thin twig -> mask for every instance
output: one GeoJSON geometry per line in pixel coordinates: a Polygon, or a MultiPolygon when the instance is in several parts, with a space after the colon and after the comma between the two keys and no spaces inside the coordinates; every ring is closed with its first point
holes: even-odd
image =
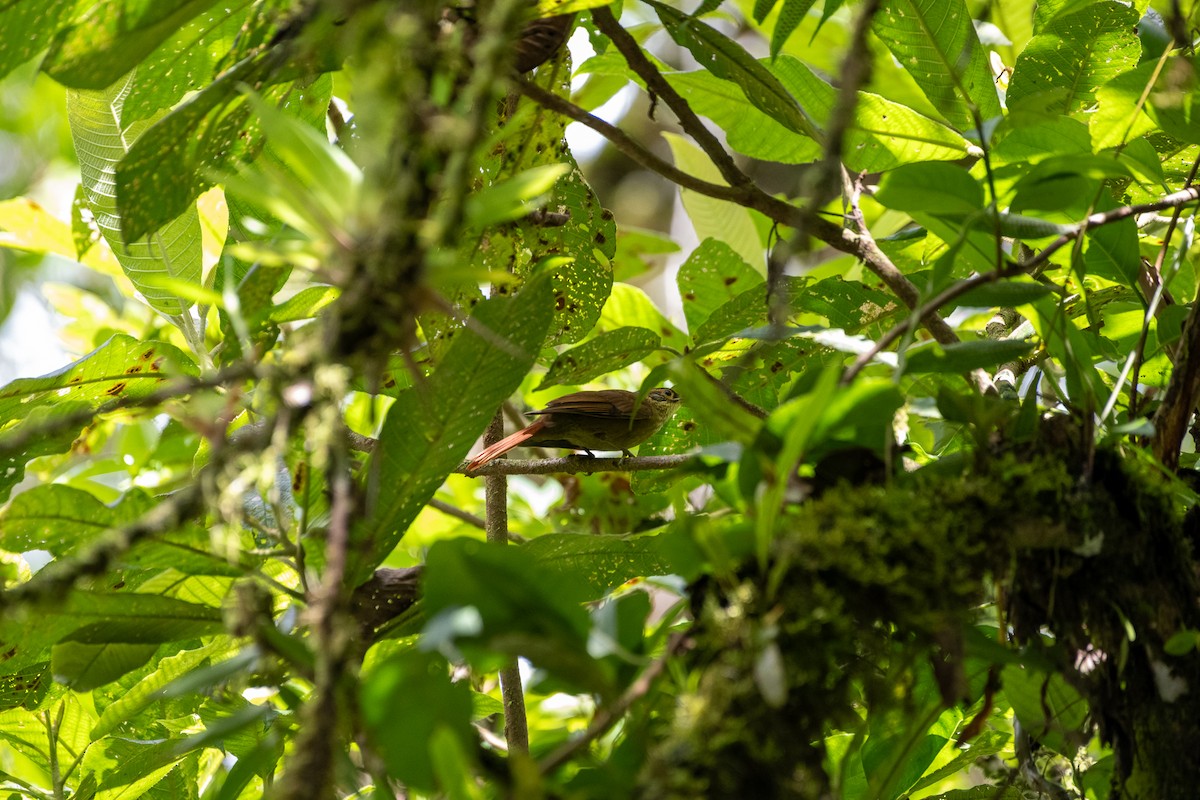
{"type": "Polygon", "coordinates": [[[680,186],[707,196],[745,205],[746,191],[731,186],[704,181],[681,170],[655,155],[621,129],[588,112],[579,106],[523,78],[518,78],[514,81],[519,92],[544,107],[580,123],[602,135],[620,152],[642,166],[655,172],[680,186]]]}
{"type": "Polygon", "coordinates": [[[1029,273],[1049,260],[1051,255],[1084,234],[1087,230],[1116,222],[1146,212],[1181,206],[1200,199],[1200,187],[1190,187],[1166,196],[1159,201],[1094,213],[1062,234],[1030,259],[1019,263],[1012,263],[999,270],[978,274],[954,283],[912,311],[909,319],[890,330],[871,348],[859,356],[843,376],[843,382],[848,382],[880,353],[902,336],[913,323],[913,319],[920,320],[933,314],[943,306],[980,286],[1006,278],[1029,273]]]}
{"type": "Polygon", "coordinates": [[[475,527],[486,530],[487,525],[485,520],[477,516],[436,498],[429,501],[429,506],[441,512],[475,527]]]}
{"type": "Polygon", "coordinates": [[[649,664],[621,696],[609,706],[598,710],[584,733],[580,736],[564,744],[538,763],[540,774],[548,774],[570,761],[579,751],[603,735],[626,714],[637,701],[648,694],[664,671],[670,659],[680,652],[689,640],[686,633],[677,633],[672,635],[663,654],[649,664]]]}
{"type": "MultiPolygon", "coordinates": [[[[1174,208],[1166,231],[1152,267],[1152,277],[1157,279],[1150,300],[1150,308],[1144,320],[1135,352],[1130,389],[1129,418],[1136,417],[1139,396],[1137,388],[1151,319],[1156,309],[1156,305],[1166,293],[1166,289],[1162,269],[1165,258],[1182,212],[1182,205],[1174,208]]],[[[1185,188],[1192,186],[1200,169],[1200,157],[1193,161],[1191,169],[1185,183],[1185,188]]]]}
{"type": "Polygon", "coordinates": [[[254,376],[257,367],[248,363],[238,363],[203,377],[160,378],[165,382],[162,387],[146,395],[121,397],[92,408],[87,408],[51,418],[38,425],[20,427],[11,433],[0,438],[0,456],[22,451],[32,442],[50,437],[65,431],[82,427],[98,416],[119,411],[153,407],[200,390],[215,388],[254,376]]]}

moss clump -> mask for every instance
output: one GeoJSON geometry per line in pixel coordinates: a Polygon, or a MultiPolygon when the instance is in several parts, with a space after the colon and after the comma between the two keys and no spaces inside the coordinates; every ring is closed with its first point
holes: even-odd
{"type": "MultiPolygon", "coordinates": [[[[1124,634],[1120,616],[1155,627],[1159,643],[1195,615],[1190,565],[1178,517],[1155,480],[1128,470],[1117,453],[1096,454],[1092,476],[1082,474],[1085,461],[1067,439],[1056,447],[1043,443],[996,453],[963,475],[912,474],[888,486],[839,486],[781,515],[767,571],[747,566],[731,581],[712,580],[697,589],[694,646],[688,656],[697,679],[666,719],[642,775],[642,789],[652,797],[822,798],[832,791],[823,739],[833,730],[859,730],[864,706],[872,717],[909,708],[931,674],[943,704],[972,700],[963,671],[963,635],[999,581],[1021,642],[1040,646],[1039,629],[1051,629],[1059,639],[1050,658],[1089,699],[1129,710],[1118,689],[1129,674],[1081,676],[1074,668],[1074,653],[1087,647],[1110,650],[1124,634]],[[1144,595],[1146,580],[1169,588],[1144,595]]],[[[1101,729],[1113,740],[1117,726],[1110,722],[1101,729]]]]}

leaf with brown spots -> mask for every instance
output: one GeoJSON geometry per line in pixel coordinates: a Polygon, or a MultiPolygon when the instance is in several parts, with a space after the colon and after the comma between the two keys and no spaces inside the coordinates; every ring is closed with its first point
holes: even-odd
{"type": "MultiPolygon", "coordinates": [[[[706,239],[693,252],[680,268],[677,278],[677,283],[683,302],[684,313],[693,342],[701,341],[696,337],[705,321],[720,307],[746,290],[763,283],[762,277],[728,245],[715,239],[706,239]]],[[[762,294],[765,315],[765,289],[762,294]]]]}
{"type": "Polygon", "coordinates": [[[574,348],[559,355],[538,387],[538,391],[554,385],[582,384],[607,373],[617,370],[641,360],[661,347],[661,338],[654,332],[642,327],[623,327],[602,334],[574,348]]]}
{"type": "Polygon", "coordinates": [[[95,409],[117,398],[135,398],[147,395],[160,386],[164,376],[194,376],[199,374],[193,362],[175,346],[160,342],[140,342],[126,335],[117,335],[96,350],[64,368],[43,377],[18,379],[0,388],[0,501],[6,499],[13,486],[22,480],[26,462],[38,456],[66,452],[85,425],[37,438],[27,443],[16,453],[5,448],[5,437],[27,428],[35,428],[53,418],[90,408],[95,409]],[[157,369],[141,372],[142,365],[148,360],[157,365],[157,369]]]}

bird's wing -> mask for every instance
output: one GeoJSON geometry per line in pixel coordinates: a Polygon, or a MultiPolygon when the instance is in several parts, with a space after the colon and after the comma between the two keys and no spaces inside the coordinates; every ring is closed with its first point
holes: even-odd
{"type": "Polygon", "coordinates": [[[610,396],[604,391],[594,392],[582,392],[566,395],[549,402],[543,411],[528,412],[532,415],[560,413],[615,417],[629,417],[631,405],[626,401],[622,404],[620,396],[610,396]]]}

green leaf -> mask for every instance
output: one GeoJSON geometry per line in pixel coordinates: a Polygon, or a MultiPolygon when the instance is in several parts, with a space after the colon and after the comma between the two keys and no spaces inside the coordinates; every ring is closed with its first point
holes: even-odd
{"type": "Polygon", "coordinates": [[[436,542],[429,551],[423,582],[424,599],[431,617],[425,632],[426,641],[450,652],[461,651],[477,663],[489,664],[491,654],[520,655],[583,690],[607,693],[613,688],[611,671],[591,658],[586,649],[591,621],[582,603],[596,598],[590,590],[595,581],[582,581],[574,570],[552,571],[542,570],[517,547],[501,547],[476,540],[458,539],[436,542]]]}
{"type": "Polygon", "coordinates": [[[887,173],[881,181],[875,198],[886,207],[907,212],[918,212],[934,215],[966,215],[983,208],[983,190],[978,181],[964,169],[956,165],[936,162],[906,165],[887,173]]]}
{"type": "Polygon", "coordinates": [[[1002,121],[996,131],[993,142],[992,157],[995,164],[1029,166],[1055,155],[1091,155],[1093,151],[1088,126],[1082,122],[1068,117],[1025,114],[1013,114],[1002,121]]]}
{"type": "Polygon", "coordinates": [[[602,331],[614,330],[623,327],[642,327],[660,334],[662,345],[681,350],[688,346],[688,338],[664,316],[655,304],[641,288],[626,283],[615,283],[609,301],[605,304],[598,327],[602,331]]]}
{"type": "MultiPolygon", "coordinates": [[[[776,20],[770,43],[770,50],[772,57],[777,56],[787,40],[806,16],[816,0],[783,0],[783,6],[776,20]]],[[[756,17],[757,21],[763,21],[756,17]]]]}
{"type": "MultiPolygon", "coordinates": [[[[693,341],[705,322],[719,307],[751,288],[763,286],[762,276],[750,266],[726,243],[717,239],[708,238],[704,240],[692,253],[678,271],[676,278],[689,331],[693,334],[693,341]]],[[[765,290],[760,293],[760,300],[765,299],[765,290]]]]}
{"type": "Polygon", "coordinates": [[[1026,303],[1030,303],[1052,292],[1052,288],[1044,284],[1030,280],[1012,280],[984,284],[973,289],[958,299],[957,305],[969,307],[993,307],[1012,308],[1026,303]]]}
{"type": "Polygon", "coordinates": [[[752,286],[716,308],[692,334],[693,340],[696,344],[718,343],[730,337],[765,324],[767,320],[767,299],[765,282],[760,282],[757,286],[752,286]]]}
{"type": "MultiPolygon", "coordinates": [[[[981,759],[998,754],[1008,747],[1012,736],[1008,733],[1000,730],[986,730],[973,739],[948,763],[924,775],[910,787],[910,793],[933,786],[969,769],[981,759]]],[[[999,787],[987,787],[995,792],[999,787]]]]}
{"type": "Polygon", "coordinates": [[[1089,712],[1087,701],[1057,673],[1046,674],[1011,664],[1003,667],[1002,678],[1005,694],[1022,726],[1031,731],[1038,731],[1039,743],[1065,756],[1076,748],[1070,741],[1082,731],[1089,712]]]}
{"type": "MultiPolygon", "coordinates": [[[[1088,231],[1083,260],[1086,273],[1122,283],[1134,290],[1139,290],[1139,276],[1141,264],[1136,220],[1131,217],[1088,231]]],[[[1104,212],[1118,207],[1116,201],[1106,195],[1096,205],[1096,212],[1104,212]]]]}
{"type": "Polygon", "coordinates": [[[169,218],[153,236],[143,236],[126,242],[122,236],[123,210],[118,205],[115,187],[117,166],[126,153],[130,139],[136,138],[137,132],[126,130],[121,123],[122,106],[133,81],[132,75],[103,91],[75,90],[68,92],[68,114],[87,203],[103,236],[116,256],[126,274],[152,307],[167,317],[181,315],[190,304],[155,286],[149,278],[164,276],[199,284],[201,276],[201,233],[199,217],[193,206],[169,218]]]}
{"type": "Polygon", "coordinates": [[[807,112],[773,74],[752,57],[738,44],[706,24],[656,0],[646,0],[658,14],[668,32],[679,45],[687,48],[701,65],[718,77],[736,83],[750,102],[789,129],[819,142],[824,137],[807,112]]]}
{"type": "Polygon", "coordinates": [[[987,368],[1018,359],[1032,351],[1035,345],[1030,342],[1011,340],[979,340],[944,345],[934,342],[909,349],[906,354],[907,371],[914,374],[929,373],[965,373],[976,369],[987,368]]]}
{"type": "Polygon", "coordinates": [[[1032,39],[1017,58],[1007,96],[1009,109],[1017,110],[1026,107],[1036,110],[1075,113],[1090,105],[1097,89],[1121,73],[1135,66],[1142,52],[1136,33],[1138,13],[1121,2],[1099,2],[1057,17],[1032,39]]]}
{"type": "Polygon", "coordinates": [[[560,178],[571,172],[571,164],[555,163],[531,168],[492,185],[469,197],[465,206],[465,223],[479,228],[520,219],[545,204],[546,195],[560,178]]]}
{"type": "MultiPolygon", "coordinates": [[[[232,647],[229,638],[222,638],[202,647],[182,650],[159,661],[154,670],[144,677],[103,710],[98,721],[91,731],[92,740],[106,736],[123,723],[131,719],[154,703],[163,699],[162,690],[180,678],[208,666],[213,660],[227,654],[232,647]]],[[[243,668],[250,666],[243,663],[243,668]]]]}
{"type": "Polygon", "coordinates": [[[551,386],[581,384],[641,360],[661,347],[661,339],[654,331],[638,327],[623,327],[602,334],[558,356],[536,389],[540,391],[551,386]]]}
{"type": "MultiPolygon", "coordinates": [[[[710,119],[725,132],[729,147],[745,155],[786,164],[804,164],[816,160],[822,152],[821,146],[810,138],[794,132],[756,107],[735,84],[721,79],[706,70],[697,70],[689,72],[665,73],[667,80],[685,99],[696,113],[710,119]]],[[[786,65],[793,58],[789,56],[781,56],[770,68],[784,81],[786,65]]],[[[820,117],[822,109],[814,107],[813,114],[820,117]]],[[[718,173],[715,182],[724,183],[718,173]]],[[[796,87],[789,87],[794,93],[796,87]]]]}
{"type": "Polygon", "coordinates": [[[239,91],[246,82],[262,82],[269,61],[245,60],[153,124],[134,142],[115,172],[116,194],[121,212],[121,233],[131,239],[145,235],[191,207],[197,197],[240,163],[255,159],[264,148],[264,134],[271,136],[275,158],[257,164],[253,180],[244,177],[240,188],[257,192],[248,199],[265,201],[260,205],[278,215],[299,205],[292,196],[302,191],[306,204],[318,207],[287,221],[318,239],[330,228],[329,219],[339,220],[353,205],[359,172],[345,153],[331,146],[323,132],[302,121],[312,116],[310,110],[327,108],[332,82],[326,75],[307,85],[299,82],[268,87],[262,96],[239,91]]]}
{"type": "Polygon", "coordinates": [[[0,619],[0,652],[11,653],[11,657],[0,665],[0,673],[9,674],[44,659],[47,649],[62,640],[92,645],[110,643],[129,644],[158,644],[222,632],[224,628],[221,610],[168,597],[148,594],[95,592],[75,590],[67,594],[60,603],[34,608],[23,608],[0,619]]]}
{"type": "Polygon", "coordinates": [[[1000,103],[983,48],[973,26],[970,13],[964,0],[884,0],[873,20],[873,30],[888,47],[897,60],[910,74],[931,103],[952,124],[960,130],[973,130],[976,124],[969,109],[974,105],[983,121],[1002,115],[1000,103]]]}
{"type": "MultiPolygon", "coordinates": [[[[735,251],[744,261],[759,270],[765,271],[765,249],[750,210],[732,202],[714,199],[690,190],[680,188],[680,197],[699,238],[703,240],[710,238],[722,241],[735,251]]],[[[669,132],[661,134],[670,147],[676,166],[689,174],[713,183],[726,184],[718,170],[701,150],[684,137],[669,132]]]]}
{"type": "Polygon", "coordinates": [[[553,302],[549,282],[543,276],[526,285],[516,297],[497,297],[479,304],[471,317],[471,327],[460,329],[442,361],[429,380],[400,394],[385,419],[374,456],[373,507],[369,516],[355,528],[350,573],[356,581],[364,579],[392,549],[449,473],[459,464],[490,421],[496,409],[518,386],[537,356],[550,323],[553,302]]]}
{"type": "Polygon", "coordinates": [[[1163,649],[1166,654],[1177,657],[1186,655],[1200,646],[1200,631],[1188,629],[1182,629],[1174,633],[1164,644],[1163,649]]]}
{"type": "Polygon", "coordinates": [[[33,710],[44,702],[49,690],[54,684],[48,662],[42,661],[33,663],[27,667],[0,676],[0,712],[18,708],[33,710]]]}
{"type": "Polygon", "coordinates": [[[5,33],[0,38],[0,79],[4,78],[18,66],[32,59],[49,45],[58,32],[71,20],[78,4],[73,0],[42,0],[38,2],[21,2],[7,3],[0,12],[0,29],[5,33]]]}
{"type": "Polygon", "coordinates": [[[130,524],[154,506],[149,498],[139,492],[131,492],[113,506],[105,505],[85,491],[61,484],[48,484],[34,487],[17,495],[7,507],[0,511],[0,548],[18,553],[36,549],[45,550],[58,557],[66,555],[93,541],[107,530],[130,524]]]}
{"type": "Polygon", "coordinates": [[[178,751],[180,739],[137,740],[127,737],[108,737],[93,744],[83,755],[82,770],[100,783],[97,796],[113,800],[130,800],[144,797],[174,769],[184,755],[178,751]]]}
{"type": "Polygon", "coordinates": [[[128,594],[92,594],[92,600],[95,606],[64,612],[64,622],[85,622],[60,640],[88,644],[123,643],[131,644],[172,642],[209,634],[223,632],[223,616],[219,608],[181,601],[171,597],[134,593],[128,594]]]}
{"type": "Polygon", "coordinates": [[[584,600],[600,599],[614,589],[634,578],[668,574],[672,572],[672,562],[665,556],[662,544],[658,536],[639,536],[624,538],[578,534],[549,534],[535,538],[522,548],[526,557],[536,564],[541,573],[562,577],[576,587],[584,600]]]}
{"type": "Polygon", "coordinates": [[[77,691],[88,691],[111,682],[147,663],[159,648],[158,644],[128,644],[122,643],[100,644],[87,644],[75,642],[63,642],[52,646],[51,666],[55,680],[77,691]]]}
{"type": "Polygon", "coordinates": [[[341,294],[336,288],[328,286],[311,286],[302,290],[284,302],[271,308],[267,316],[272,322],[279,323],[291,322],[315,317],[319,311],[334,301],[341,294]]]}
{"type": "Polygon", "coordinates": [[[98,90],[107,87],[129,71],[195,16],[214,4],[214,0],[178,0],[171,2],[156,0],[120,0],[88,6],[88,11],[59,31],[47,55],[42,69],[68,88],[98,90]]]}
{"type": "MultiPolygon", "coordinates": [[[[1002,212],[998,215],[999,221],[999,230],[1002,235],[1027,240],[1055,237],[1076,232],[1075,226],[1052,223],[1043,219],[1015,214],[1002,212]]],[[[997,217],[988,209],[976,219],[976,227],[985,230],[991,229],[997,217]]]]}
{"type": "Polygon", "coordinates": [[[537,13],[539,17],[553,16],[582,11],[611,4],[615,0],[538,0],[537,13]]]}
{"type": "MultiPolygon", "coordinates": [[[[904,163],[962,159],[970,150],[970,145],[962,136],[944,124],[924,116],[901,104],[872,93],[860,91],[843,150],[847,165],[854,170],[885,171],[904,163]]],[[[794,133],[747,101],[736,87],[702,70],[683,73],[671,73],[666,76],[698,113],[710,118],[726,131],[730,146],[737,151],[757,158],[785,163],[808,163],[820,155],[820,147],[812,140],[794,133]]],[[[773,73],[820,124],[825,124],[837,101],[837,90],[797,58],[786,56],[760,62],[773,73]]]]}
{"type": "Polygon", "coordinates": [[[122,115],[126,125],[142,119],[147,119],[178,104],[190,92],[201,91],[218,77],[230,65],[240,62],[273,33],[273,26],[265,20],[265,9],[248,6],[241,8],[221,6],[207,9],[170,33],[169,39],[137,64],[137,78],[125,103],[122,115]]]}
{"type": "Polygon", "coordinates": [[[1130,177],[1129,168],[1109,154],[1053,155],[1042,160],[1017,181],[1011,207],[1014,212],[1023,211],[1027,209],[1085,211],[1098,183],[1112,178],[1121,179],[1130,177]]]}
{"type": "Polygon", "coordinates": [[[1157,62],[1149,61],[1116,76],[1096,90],[1096,109],[1088,115],[1087,122],[1096,151],[1100,151],[1120,146],[1157,129],[1157,125],[1148,112],[1148,104],[1140,101],[1151,79],[1159,68],[1157,62]]]}
{"type": "MultiPolygon", "coordinates": [[[[613,259],[617,226],[579,169],[565,141],[566,118],[523,100],[512,117],[502,119],[501,140],[490,149],[479,176],[483,185],[493,185],[535,167],[567,164],[570,170],[554,184],[545,204],[548,211],[565,216],[566,224],[553,225],[527,216],[509,224],[464,232],[461,261],[503,275],[514,274],[519,284],[547,264],[552,265],[554,319],[546,345],[569,344],[583,340],[592,330],[613,287],[613,259]]],[[[532,79],[544,88],[565,97],[570,97],[570,70],[540,70],[532,79]]],[[[439,287],[447,297],[464,296],[474,299],[479,281],[477,274],[453,275],[449,286],[439,287]]],[[[445,319],[431,321],[426,314],[420,319],[427,337],[438,346],[444,329],[457,324],[445,319]]]]}
{"type": "Polygon", "coordinates": [[[472,709],[471,690],[467,681],[451,682],[449,665],[439,655],[406,649],[395,654],[370,673],[361,685],[360,710],[375,750],[387,764],[389,775],[424,793],[435,794],[438,788],[432,761],[428,756],[431,740],[436,736],[451,736],[463,752],[473,752],[475,745],[470,725],[472,709]]]}
{"type": "Polygon", "coordinates": [[[91,353],[70,365],[43,377],[18,379],[0,388],[0,500],[6,499],[12,488],[23,479],[25,463],[38,456],[67,451],[81,429],[91,421],[86,419],[76,426],[26,442],[17,453],[5,445],[6,439],[24,434],[59,417],[91,409],[96,410],[112,400],[130,400],[150,395],[170,377],[198,375],[196,367],[178,348],[160,341],[139,342],[125,335],[116,335],[91,353]]]}
{"type": "Polygon", "coordinates": [[[837,276],[809,284],[796,281],[786,285],[789,308],[819,314],[827,319],[831,327],[838,328],[852,334],[880,325],[883,321],[897,316],[901,309],[894,296],[885,291],[873,288],[858,281],[837,276]]]}
{"type": "Polygon", "coordinates": [[[1200,143],[1200,117],[1195,106],[1194,98],[1200,86],[1200,65],[1195,58],[1176,57],[1167,61],[1148,98],[1151,114],[1161,129],[1174,138],[1190,144],[1200,143]]]}

